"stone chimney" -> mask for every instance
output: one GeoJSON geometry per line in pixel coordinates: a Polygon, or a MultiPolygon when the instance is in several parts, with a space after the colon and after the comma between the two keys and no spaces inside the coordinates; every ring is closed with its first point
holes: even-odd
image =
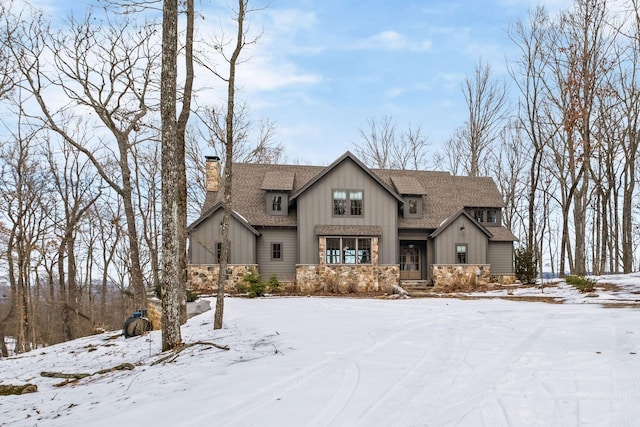
{"type": "Polygon", "coordinates": [[[206,191],[218,192],[220,185],[220,170],[221,166],[220,162],[220,158],[216,156],[205,156],[206,162],[206,191]]]}

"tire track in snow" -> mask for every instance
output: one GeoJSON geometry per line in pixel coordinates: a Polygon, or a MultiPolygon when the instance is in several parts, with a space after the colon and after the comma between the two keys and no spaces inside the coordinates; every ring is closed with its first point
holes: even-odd
{"type": "Polygon", "coordinates": [[[624,335],[618,332],[619,325],[615,323],[611,334],[616,338],[614,345],[613,370],[611,377],[613,382],[612,387],[614,391],[612,398],[613,414],[612,424],[619,426],[636,426],[638,422],[637,417],[637,406],[640,401],[640,381],[633,381],[633,387],[628,389],[618,386],[617,383],[622,382],[630,375],[637,375],[640,359],[636,359],[640,350],[637,343],[632,342],[632,338],[635,338],[625,325],[622,326],[626,332],[624,335]],[[624,362],[618,359],[627,359],[624,362]]]}
{"type": "MultiPolygon", "coordinates": [[[[358,425],[386,424],[393,425],[398,421],[398,417],[394,415],[394,419],[381,420],[378,411],[381,407],[391,404],[390,400],[400,397],[400,390],[409,383],[415,380],[416,371],[421,373],[424,365],[432,361],[432,356],[436,347],[429,346],[411,370],[406,373],[396,382],[391,385],[374,401],[361,413],[356,421],[358,425]]],[[[444,321],[441,320],[437,322],[424,323],[421,327],[428,328],[435,324],[438,332],[431,341],[439,343],[439,347],[445,346],[449,347],[457,334],[452,333],[451,329],[444,328],[438,325],[444,321]]],[[[456,324],[456,333],[460,324],[456,324]]]]}
{"type": "MultiPolygon", "coordinates": [[[[500,352],[501,357],[492,359],[488,363],[471,368],[475,376],[474,385],[484,384],[484,387],[476,387],[469,389],[464,382],[449,390],[441,399],[445,402],[457,402],[443,411],[438,416],[431,420],[430,425],[457,425],[493,390],[496,384],[508,371],[510,366],[516,363],[520,356],[531,347],[542,334],[547,327],[549,320],[556,316],[549,312],[533,331],[521,338],[506,350],[500,352]],[[483,391],[474,391],[479,389],[483,391]]],[[[493,404],[483,410],[483,416],[486,425],[509,425],[501,404],[493,404]]]]}
{"type": "Polygon", "coordinates": [[[359,368],[356,363],[351,363],[343,372],[342,380],[338,389],[316,417],[309,422],[309,426],[323,426],[330,425],[342,412],[351,400],[355,391],[359,384],[360,374],[359,368]]]}
{"type": "MultiPolygon", "coordinates": [[[[395,322],[402,328],[391,325],[388,332],[381,341],[379,335],[357,342],[343,351],[329,356],[312,366],[299,370],[277,382],[253,391],[230,407],[226,407],[224,411],[225,425],[231,426],[252,425],[258,420],[263,419],[269,411],[276,412],[286,412],[288,403],[313,386],[315,382],[334,376],[336,372],[341,373],[341,381],[336,392],[320,409],[316,418],[320,420],[337,418],[344,409],[351,401],[351,397],[358,386],[359,373],[355,374],[358,370],[357,364],[352,363],[353,359],[361,355],[374,352],[400,337],[413,334],[416,329],[423,327],[422,319],[417,318],[406,321],[395,322]],[[335,403],[337,393],[346,398],[345,402],[336,408],[335,403]],[[274,402],[273,395],[279,395],[278,401],[274,402]],[[336,359],[344,359],[336,365],[336,359]],[[369,346],[368,341],[376,341],[369,346]],[[415,324],[407,328],[410,323],[415,324]]],[[[199,425],[199,420],[190,420],[190,425],[199,425]]]]}

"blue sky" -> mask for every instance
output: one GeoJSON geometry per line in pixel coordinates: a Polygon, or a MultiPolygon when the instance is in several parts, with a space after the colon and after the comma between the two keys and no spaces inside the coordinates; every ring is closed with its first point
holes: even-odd
{"type": "MultiPolygon", "coordinates": [[[[514,56],[514,47],[507,35],[507,28],[519,18],[525,19],[527,11],[540,2],[523,0],[432,0],[271,0],[268,7],[249,16],[252,31],[262,33],[257,44],[245,50],[245,61],[238,70],[238,98],[246,100],[255,120],[270,119],[277,127],[276,139],[284,145],[288,161],[326,165],[360,141],[359,129],[366,128],[368,120],[391,115],[400,130],[420,126],[433,145],[430,151],[434,152],[465,119],[465,105],[460,85],[480,60],[490,63],[496,77],[508,79],[506,58],[514,56]]],[[[203,0],[198,6],[204,15],[198,21],[198,35],[205,38],[231,23],[228,7],[236,2],[232,0],[203,0]]],[[[209,76],[200,76],[199,86],[208,88],[197,95],[199,104],[222,104],[224,89],[209,76]]],[[[85,4],[96,4],[94,0],[66,0],[61,3],[50,0],[37,0],[38,4],[60,17],[73,7],[77,11],[85,4]]],[[[551,12],[569,6],[570,0],[542,0],[551,12]]],[[[263,6],[267,0],[256,0],[253,4],[263,6]]],[[[233,35],[232,29],[227,27],[228,34],[233,35]]]]}
{"type": "MultiPolygon", "coordinates": [[[[279,140],[284,144],[289,159],[316,164],[330,163],[360,140],[359,129],[366,128],[367,120],[385,115],[393,117],[400,129],[420,126],[433,143],[432,152],[465,120],[465,107],[461,86],[466,75],[471,73],[479,60],[490,62],[497,77],[508,79],[505,57],[513,55],[514,47],[507,34],[507,28],[519,18],[525,19],[528,8],[535,8],[536,2],[512,0],[456,1],[447,0],[417,1],[273,0],[268,9],[250,18],[261,25],[264,32],[249,61],[240,72],[241,86],[255,112],[276,122],[279,140]]],[[[552,11],[568,5],[568,1],[548,1],[545,5],[552,11]]]]}

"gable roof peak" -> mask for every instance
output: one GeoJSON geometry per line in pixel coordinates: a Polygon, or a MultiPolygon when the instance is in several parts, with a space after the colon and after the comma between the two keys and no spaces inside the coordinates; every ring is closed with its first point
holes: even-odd
{"type": "Polygon", "coordinates": [[[290,203],[294,200],[342,163],[348,159],[353,162],[362,170],[400,202],[403,202],[402,197],[388,184],[384,181],[353,154],[349,151],[346,151],[345,153],[324,169],[292,195],[291,194],[290,203]]]}

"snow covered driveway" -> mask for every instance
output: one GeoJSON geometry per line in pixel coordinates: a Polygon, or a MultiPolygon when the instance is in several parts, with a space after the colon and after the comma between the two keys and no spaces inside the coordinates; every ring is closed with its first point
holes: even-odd
{"type": "MultiPolygon", "coordinates": [[[[159,351],[160,339],[158,331],[147,337],[115,340],[117,360],[98,362],[80,361],[77,350],[71,371],[78,371],[77,364],[93,363],[97,369],[127,361],[140,363],[134,370],[54,390],[35,375],[49,366],[25,368],[24,357],[0,361],[0,383],[12,382],[5,368],[15,365],[20,378],[38,382],[40,391],[30,395],[0,398],[0,425],[106,425],[261,426],[501,426],[638,425],[640,410],[640,311],[626,308],[608,309],[592,304],[552,304],[495,300],[421,299],[395,300],[316,298],[226,299],[224,330],[212,332],[212,310],[192,318],[182,330],[185,341],[209,340],[232,347],[229,352],[206,350],[185,351],[171,364],[149,366],[149,353],[159,351]],[[54,396],[56,412],[47,401],[54,396]],[[38,415],[24,416],[37,407],[38,415]]],[[[65,370],[59,357],[55,369],[65,370]]],[[[40,356],[40,364],[52,363],[40,356]]]]}

